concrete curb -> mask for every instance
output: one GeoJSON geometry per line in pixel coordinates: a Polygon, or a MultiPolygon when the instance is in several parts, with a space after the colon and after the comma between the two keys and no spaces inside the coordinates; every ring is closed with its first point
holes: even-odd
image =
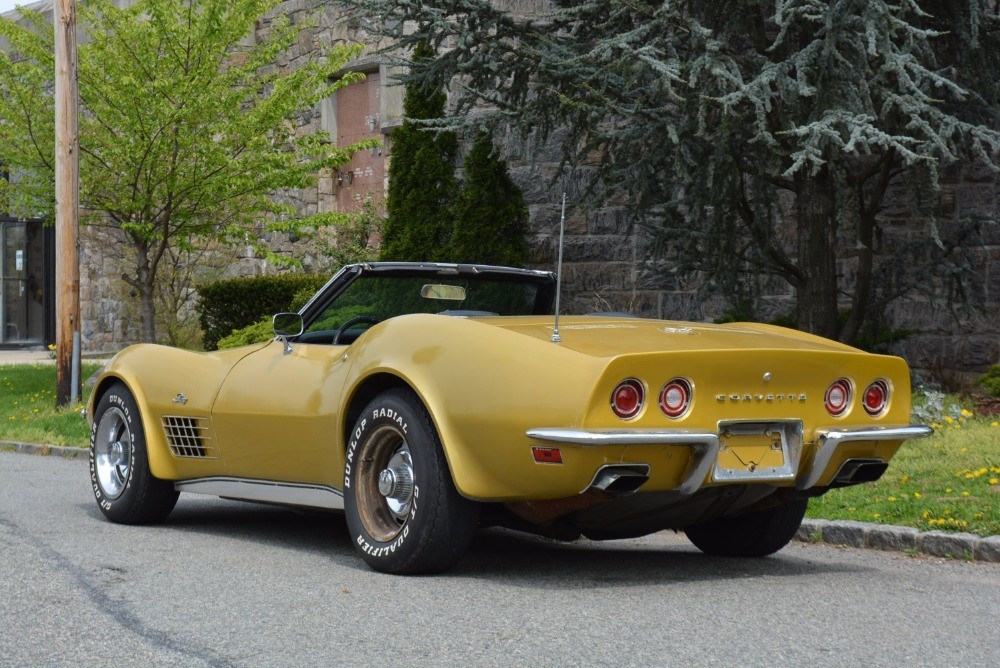
{"type": "Polygon", "coordinates": [[[74,459],[82,461],[89,461],[89,449],[66,446],[46,445],[41,445],[17,442],[5,441],[0,441],[0,451],[10,451],[23,454],[36,455],[48,455],[57,456],[67,459],[74,459]]]}
{"type": "Polygon", "coordinates": [[[889,551],[918,553],[940,557],[1000,563],[1000,536],[983,537],[968,533],[935,531],[921,532],[915,528],[859,522],[850,520],[827,520],[806,518],[802,523],[794,540],[808,543],[823,542],[828,544],[889,551]]]}
{"type": "MultiPolygon", "coordinates": [[[[822,542],[833,545],[898,552],[911,552],[940,557],[1000,563],[1000,536],[981,537],[973,534],[937,531],[921,532],[915,528],[859,522],[850,520],[827,520],[806,518],[802,523],[794,539],[801,542],[810,543],[822,542]]],[[[0,449],[31,455],[50,455],[84,462],[89,461],[89,450],[85,448],[0,441],[0,449]]]]}

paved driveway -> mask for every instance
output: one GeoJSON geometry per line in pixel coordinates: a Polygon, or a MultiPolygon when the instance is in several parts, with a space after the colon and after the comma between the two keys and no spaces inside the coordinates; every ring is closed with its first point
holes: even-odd
{"type": "Polygon", "coordinates": [[[796,544],[765,560],[704,558],[683,538],[670,533],[624,542],[559,544],[499,531],[481,532],[467,556],[451,574],[432,577],[393,577],[370,572],[353,553],[341,518],[185,495],[166,524],[156,527],[119,527],[104,521],[90,495],[84,463],[0,452],[0,665],[156,664],[161,665],[543,665],[996,665],[1000,659],[1000,565],[910,558],[904,555],[796,544]]]}

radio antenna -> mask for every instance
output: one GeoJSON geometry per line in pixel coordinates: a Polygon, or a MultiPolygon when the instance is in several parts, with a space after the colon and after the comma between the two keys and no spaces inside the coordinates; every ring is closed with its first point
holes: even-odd
{"type": "Polygon", "coordinates": [[[560,344],[562,340],[559,333],[560,298],[564,237],[564,230],[566,203],[566,195],[564,191],[562,198],[562,206],[560,222],[559,235],[557,267],[555,305],[555,317],[553,333],[551,337],[551,342],[560,344]]]}

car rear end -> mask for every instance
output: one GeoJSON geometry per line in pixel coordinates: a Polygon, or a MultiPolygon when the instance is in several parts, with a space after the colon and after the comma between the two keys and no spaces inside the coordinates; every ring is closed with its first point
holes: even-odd
{"type": "Polygon", "coordinates": [[[620,355],[611,360],[594,390],[581,428],[541,425],[526,432],[529,437],[559,450],[548,454],[550,458],[562,457],[562,449],[620,447],[620,462],[604,465],[605,476],[595,473],[594,484],[645,491],[677,490],[688,495],[706,487],[733,484],[763,484],[807,490],[867,481],[879,477],[903,440],[928,434],[929,428],[909,424],[910,397],[909,374],[902,359],[850,351],[766,349],[726,350],[704,350],[620,355]]]}

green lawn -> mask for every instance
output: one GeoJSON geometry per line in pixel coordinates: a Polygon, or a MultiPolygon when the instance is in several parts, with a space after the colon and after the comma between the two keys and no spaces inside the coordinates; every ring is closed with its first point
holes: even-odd
{"type": "Polygon", "coordinates": [[[907,441],[892,460],[888,470],[879,482],[833,490],[822,497],[811,500],[807,516],[815,518],[852,520],[909,526],[924,530],[964,531],[981,535],[1000,535],[1000,422],[995,418],[976,418],[967,412],[960,418],[934,425],[936,432],[931,438],[907,441]]]}
{"type": "MultiPolygon", "coordinates": [[[[11,441],[50,445],[85,447],[89,445],[89,431],[86,420],[79,414],[84,404],[55,409],[56,367],[51,364],[11,365],[0,366],[0,441],[11,441]]],[[[82,378],[86,379],[100,368],[98,364],[84,363],[81,372],[82,378]]],[[[84,388],[84,401],[89,394],[89,389],[84,388]]]]}
{"type": "MultiPolygon", "coordinates": [[[[813,518],[842,519],[911,526],[924,530],[966,531],[983,535],[1000,535],[1000,422],[995,418],[979,418],[966,411],[960,417],[933,424],[937,432],[932,437],[905,442],[879,482],[835,490],[810,502],[808,516],[813,518]]],[[[55,405],[55,366],[41,365],[0,366],[0,441],[15,441],[39,444],[86,447],[90,441],[86,422],[79,414],[82,405],[56,410],[55,405]]],[[[86,379],[100,367],[94,364],[84,364],[82,374],[86,379]]]]}

